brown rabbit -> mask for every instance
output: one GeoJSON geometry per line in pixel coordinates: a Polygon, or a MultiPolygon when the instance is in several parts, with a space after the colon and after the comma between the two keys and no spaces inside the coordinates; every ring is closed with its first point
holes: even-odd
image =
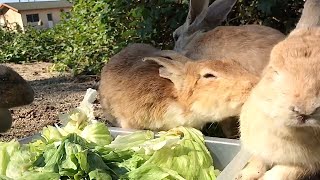
{"type": "Polygon", "coordinates": [[[149,45],[143,44],[132,44],[125,48],[112,58],[105,66],[102,71],[99,89],[101,104],[106,114],[110,119],[117,120],[121,127],[126,128],[160,130],[165,130],[179,126],[189,126],[197,128],[201,128],[206,122],[213,121],[218,121],[228,117],[238,115],[243,103],[246,99],[248,94],[253,86],[257,82],[258,78],[245,70],[236,62],[229,60],[216,61],[208,60],[193,61],[173,51],[161,51],[149,45]]]}
{"type": "MultiPolygon", "coordinates": [[[[320,27],[315,27],[314,21],[310,21],[310,27],[306,26],[305,16],[303,15],[298,24],[297,29],[290,33],[288,37],[273,48],[269,65],[265,69],[262,79],[252,91],[250,96],[243,106],[240,117],[240,124],[241,140],[244,147],[254,155],[253,159],[237,178],[247,180],[251,179],[276,180],[295,180],[300,179],[307,175],[315,173],[320,170],[320,79],[320,27]],[[301,26],[300,21],[303,21],[305,25],[301,26]]],[[[305,14],[309,14],[308,9],[317,7],[317,11],[312,14],[320,18],[320,0],[307,0],[303,12],[305,14]]]]}
{"type": "Polygon", "coordinates": [[[3,65],[0,65],[0,108],[9,108],[30,104],[34,99],[34,92],[31,86],[16,72],[13,69],[3,65]]]}
{"type": "Polygon", "coordinates": [[[10,112],[8,110],[9,108],[30,104],[34,99],[34,92],[31,86],[16,72],[13,69],[3,65],[0,65],[0,132],[4,132],[8,130],[11,126],[12,124],[12,120],[10,112]]]}
{"type": "Polygon", "coordinates": [[[259,76],[269,60],[270,53],[273,46],[285,38],[285,35],[279,31],[272,28],[260,25],[228,26],[219,26],[227,17],[228,14],[236,2],[236,0],[215,0],[208,8],[209,0],[190,0],[189,11],[186,21],[183,25],[176,29],[173,35],[175,42],[174,50],[183,54],[192,59],[233,59],[250,72],[251,72],[259,76]]]}

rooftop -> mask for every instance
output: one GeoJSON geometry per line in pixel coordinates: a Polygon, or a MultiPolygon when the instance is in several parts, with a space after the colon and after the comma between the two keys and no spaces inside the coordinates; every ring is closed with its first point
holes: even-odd
{"type": "Polygon", "coordinates": [[[72,7],[72,4],[67,1],[63,0],[59,1],[45,1],[27,2],[20,2],[6,3],[0,4],[0,10],[4,9],[5,8],[11,9],[18,12],[20,11],[33,10],[43,9],[62,8],[67,8],[72,7]]]}

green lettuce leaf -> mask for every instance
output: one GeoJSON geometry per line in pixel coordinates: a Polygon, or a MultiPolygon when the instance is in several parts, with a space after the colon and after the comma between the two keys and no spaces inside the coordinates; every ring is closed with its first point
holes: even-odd
{"type": "MultiPolygon", "coordinates": [[[[143,175],[145,170],[151,167],[158,167],[156,172],[160,175],[160,170],[163,174],[164,177],[167,172],[167,168],[175,172],[180,176],[186,179],[198,179],[200,176],[209,180],[217,179],[212,164],[212,158],[208,150],[206,149],[203,136],[200,131],[190,128],[179,127],[168,131],[160,133],[160,137],[158,141],[151,140],[144,143],[145,147],[143,148],[147,149],[148,144],[151,149],[155,147],[151,142],[156,143],[157,147],[152,154],[149,159],[138,168],[129,172],[128,173],[128,177],[134,177],[143,175]],[[176,138],[173,138],[174,136],[179,137],[177,142],[171,144],[169,140],[174,139],[176,142],[176,138]],[[160,140],[166,142],[167,146],[161,145],[160,140]],[[160,144],[161,146],[157,145],[160,144]]],[[[149,174],[152,171],[147,171],[149,174]]],[[[142,177],[147,179],[149,177],[142,177]]],[[[168,175],[166,178],[170,176],[168,175]]],[[[174,177],[170,177],[170,179],[174,177]]]]}
{"type": "Polygon", "coordinates": [[[122,150],[126,150],[139,147],[139,145],[143,144],[145,142],[154,138],[154,133],[151,131],[138,131],[125,135],[118,135],[107,147],[114,149],[122,150]]]}
{"type": "Polygon", "coordinates": [[[11,157],[6,170],[6,176],[11,178],[16,179],[22,176],[24,172],[28,171],[33,165],[33,164],[36,160],[37,153],[30,151],[29,150],[27,147],[24,147],[14,153],[11,157]]]}
{"type": "Polygon", "coordinates": [[[42,131],[41,136],[49,143],[59,141],[64,137],[62,135],[56,127],[52,126],[46,126],[48,127],[44,127],[42,131]]]}
{"type": "Polygon", "coordinates": [[[88,142],[92,142],[100,146],[104,146],[110,144],[112,140],[111,134],[110,133],[107,127],[104,123],[98,122],[89,125],[84,128],[80,135],[82,137],[88,141],[88,142]]]}
{"type": "MultiPolygon", "coordinates": [[[[80,170],[79,168],[78,170],[79,165],[78,158],[77,160],[76,154],[81,153],[79,152],[85,153],[84,149],[79,145],[74,143],[69,142],[65,142],[64,144],[65,152],[65,156],[61,163],[61,164],[57,165],[59,166],[59,174],[62,176],[74,177],[80,170]]],[[[81,164],[84,166],[85,169],[87,166],[86,164],[81,164]]]]}
{"type": "Polygon", "coordinates": [[[135,154],[130,158],[125,160],[121,163],[119,163],[119,166],[122,167],[126,168],[129,172],[130,171],[137,169],[147,161],[150,157],[147,156],[143,154],[135,154]]]}
{"type": "Polygon", "coordinates": [[[15,140],[13,140],[9,142],[0,142],[0,175],[2,175],[6,176],[6,171],[11,158],[14,153],[19,151],[20,147],[20,143],[15,140]]]}
{"type": "Polygon", "coordinates": [[[60,180],[60,175],[58,173],[48,172],[27,172],[29,173],[25,173],[22,177],[15,179],[18,180],[60,180]]]}
{"type": "Polygon", "coordinates": [[[6,176],[2,175],[0,175],[0,180],[14,180],[6,176]]]}
{"type": "Polygon", "coordinates": [[[91,171],[89,174],[89,176],[90,180],[112,180],[112,178],[106,171],[99,169],[98,169],[91,171]]]}
{"type": "Polygon", "coordinates": [[[63,130],[69,133],[76,133],[78,134],[89,124],[96,122],[94,115],[94,111],[93,104],[91,104],[95,101],[97,92],[96,90],[89,88],[86,93],[83,100],[77,108],[73,109],[68,113],[63,113],[59,115],[59,118],[62,123],[64,127],[63,130]]]}
{"type": "Polygon", "coordinates": [[[98,152],[104,160],[104,161],[115,162],[122,162],[127,159],[131,158],[134,154],[134,151],[130,150],[118,150],[107,147],[102,147],[96,146],[94,149],[94,151],[98,152]]]}
{"type": "MultiPolygon", "coordinates": [[[[128,179],[135,180],[143,179],[144,180],[186,180],[186,179],[179,175],[176,171],[168,169],[169,168],[162,168],[158,166],[151,164],[147,166],[143,166],[140,168],[132,171],[127,175],[128,179]]],[[[193,179],[197,179],[199,178],[195,178],[193,179]]]]}

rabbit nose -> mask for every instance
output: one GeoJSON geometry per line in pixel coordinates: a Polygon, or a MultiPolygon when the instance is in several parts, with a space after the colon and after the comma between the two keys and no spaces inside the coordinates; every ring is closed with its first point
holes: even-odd
{"type": "Polygon", "coordinates": [[[307,113],[301,111],[301,109],[296,106],[292,106],[291,105],[290,110],[293,111],[296,115],[297,120],[301,123],[305,123],[310,117],[310,115],[306,114],[307,113]]]}
{"type": "Polygon", "coordinates": [[[302,123],[302,124],[306,123],[306,121],[311,117],[308,115],[301,114],[297,115],[297,118],[298,122],[302,123]]]}
{"type": "Polygon", "coordinates": [[[296,106],[290,106],[290,108],[289,109],[293,112],[298,114],[302,114],[301,111],[301,109],[296,106]]]}
{"type": "Polygon", "coordinates": [[[300,108],[297,106],[291,106],[290,109],[291,111],[297,114],[311,115],[316,115],[314,114],[320,113],[320,106],[316,107],[313,107],[308,110],[304,110],[304,111],[300,108]]]}

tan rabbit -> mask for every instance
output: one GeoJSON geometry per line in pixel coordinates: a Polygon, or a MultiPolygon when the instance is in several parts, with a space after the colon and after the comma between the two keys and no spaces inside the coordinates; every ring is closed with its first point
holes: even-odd
{"type": "Polygon", "coordinates": [[[189,11],[187,19],[183,25],[176,29],[173,35],[175,42],[174,50],[183,54],[192,59],[232,59],[239,63],[250,72],[251,72],[259,76],[269,60],[270,53],[273,46],[285,38],[285,35],[279,31],[272,28],[260,25],[228,26],[218,26],[224,21],[237,0],[215,0],[208,8],[209,0],[190,0],[189,11]]]}
{"type": "MultiPolygon", "coordinates": [[[[173,35],[175,42],[174,50],[183,54],[193,60],[205,59],[209,59],[213,60],[218,59],[232,59],[242,65],[245,69],[254,74],[260,76],[263,69],[268,63],[271,50],[274,45],[285,38],[285,35],[279,31],[272,28],[260,25],[228,26],[219,26],[227,17],[227,16],[236,2],[236,0],[215,0],[208,8],[209,0],[190,0],[189,11],[186,21],[183,25],[176,29],[173,35]]],[[[237,118],[229,118],[220,123],[220,125],[224,132],[228,134],[229,137],[234,137],[235,133],[229,130],[232,129],[238,129],[237,118]]]]}
{"type": "MultiPolygon", "coordinates": [[[[286,39],[275,46],[272,51],[269,65],[265,69],[262,79],[252,91],[241,112],[240,119],[240,124],[241,140],[244,147],[254,155],[253,159],[237,178],[247,180],[251,179],[276,180],[297,180],[314,173],[320,170],[320,60],[320,27],[312,27],[316,25],[312,23],[308,29],[306,25],[297,27],[286,39]]],[[[307,0],[305,4],[303,15],[310,4],[318,3],[318,17],[320,17],[320,0],[307,0]]]]}
{"type": "Polygon", "coordinates": [[[214,61],[210,60],[205,60],[193,61],[173,51],[160,51],[149,45],[143,44],[132,44],[122,50],[109,61],[102,70],[99,91],[101,104],[108,117],[114,120],[117,119],[121,127],[126,128],[161,130],[166,130],[178,126],[189,126],[197,128],[201,128],[204,124],[210,121],[218,121],[231,116],[239,115],[241,107],[251,89],[257,81],[259,79],[245,70],[237,63],[231,60],[214,61]]]}

